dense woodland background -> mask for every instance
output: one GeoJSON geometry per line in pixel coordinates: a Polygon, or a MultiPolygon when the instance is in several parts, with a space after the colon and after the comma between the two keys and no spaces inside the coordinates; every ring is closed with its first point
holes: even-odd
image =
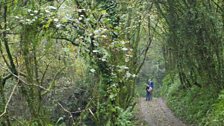
{"type": "Polygon", "coordinates": [[[224,47],[224,0],[99,0],[0,0],[0,122],[1,126],[22,126],[26,125],[33,126],[70,125],[105,126],[127,126],[138,125],[133,113],[137,97],[145,92],[145,84],[150,77],[155,83],[155,95],[159,96],[164,98],[177,117],[182,118],[186,123],[198,125],[219,126],[224,125],[224,47]]]}

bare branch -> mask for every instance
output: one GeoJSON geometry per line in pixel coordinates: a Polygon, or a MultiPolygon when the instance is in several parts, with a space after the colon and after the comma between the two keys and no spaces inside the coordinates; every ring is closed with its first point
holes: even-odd
{"type": "Polygon", "coordinates": [[[140,73],[139,72],[141,69],[145,61],[146,57],[148,51],[152,41],[150,37],[149,39],[149,43],[148,41],[144,54],[144,56],[143,60],[139,66],[136,71],[136,73],[140,73]]]}
{"type": "Polygon", "coordinates": [[[212,1],[217,7],[218,8],[223,12],[224,12],[224,9],[217,3],[213,0],[212,1]]]}
{"type": "Polygon", "coordinates": [[[12,90],[12,92],[11,92],[6,104],[4,108],[4,110],[0,115],[1,118],[4,114],[6,114],[8,106],[11,100],[16,88],[18,84],[19,83],[15,84],[12,90]]]}
{"type": "Polygon", "coordinates": [[[11,75],[12,75],[18,79],[20,81],[25,84],[29,86],[35,86],[47,91],[49,90],[44,87],[40,85],[34,84],[29,84],[18,76],[18,75],[15,74],[8,69],[7,68],[1,67],[2,69],[9,70],[7,71],[11,73],[11,75]]]}
{"type": "Polygon", "coordinates": [[[4,88],[4,86],[5,84],[8,79],[12,77],[12,74],[10,74],[4,77],[3,78],[1,83],[4,88]]]}
{"type": "Polygon", "coordinates": [[[40,84],[43,84],[44,79],[48,69],[50,65],[50,63],[48,63],[44,71],[41,79],[40,84]]]}
{"type": "MultiPolygon", "coordinates": [[[[72,118],[73,117],[71,112],[65,108],[58,102],[58,105],[66,112],[71,116],[68,118],[72,118]]],[[[72,120],[73,122],[73,119],[72,120]]]]}
{"type": "Polygon", "coordinates": [[[55,37],[52,39],[64,40],[69,42],[73,45],[75,46],[79,46],[79,44],[74,42],[74,40],[71,40],[65,37],[55,37]]]}

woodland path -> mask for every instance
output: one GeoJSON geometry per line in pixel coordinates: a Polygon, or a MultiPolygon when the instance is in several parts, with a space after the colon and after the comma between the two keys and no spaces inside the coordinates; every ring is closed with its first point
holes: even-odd
{"type": "Polygon", "coordinates": [[[175,117],[172,113],[170,109],[169,109],[161,98],[155,98],[151,101],[145,101],[145,98],[140,98],[137,106],[139,107],[139,118],[140,118],[146,122],[148,126],[188,126],[186,125],[175,117]]]}

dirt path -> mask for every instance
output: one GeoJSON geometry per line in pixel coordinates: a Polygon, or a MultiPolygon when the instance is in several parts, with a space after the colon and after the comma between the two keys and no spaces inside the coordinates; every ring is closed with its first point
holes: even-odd
{"type": "Polygon", "coordinates": [[[138,104],[140,112],[139,114],[140,118],[144,119],[148,124],[150,126],[187,126],[184,124],[174,116],[170,110],[166,105],[161,98],[155,98],[151,101],[145,101],[145,99],[144,98],[140,98],[138,104]]]}

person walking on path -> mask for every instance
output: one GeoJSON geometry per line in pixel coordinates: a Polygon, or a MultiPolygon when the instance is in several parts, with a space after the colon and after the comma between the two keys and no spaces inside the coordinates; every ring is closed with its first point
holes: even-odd
{"type": "Polygon", "coordinates": [[[154,84],[152,80],[150,79],[149,78],[148,83],[146,87],[146,101],[148,101],[152,100],[152,93],[154,86],[154,84]]]}

